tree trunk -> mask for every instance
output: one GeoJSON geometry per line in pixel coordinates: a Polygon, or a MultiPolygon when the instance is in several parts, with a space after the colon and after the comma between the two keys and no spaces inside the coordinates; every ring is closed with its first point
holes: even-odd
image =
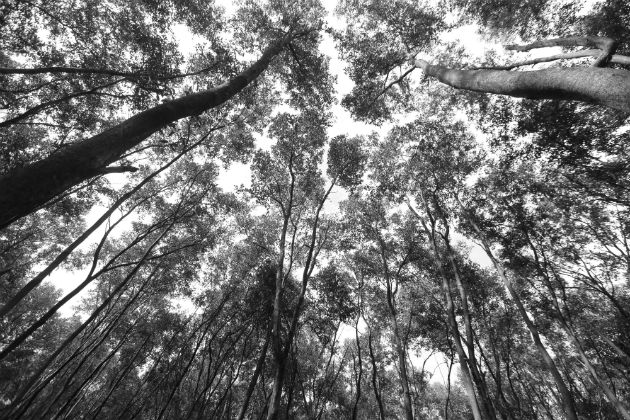
{"type": "Polygon", "coordinates": [[[198,115],[210,109],[221,105],[240,92],[261,74],[281,51],[290,39],[289,35],[269,45],[258,60],[233,79],[217,87],[171,100],[139,113],[93,137],[77,142],[41,160],[10,172],[0,178],[0,229],[33,212],[51,199],[78,184],[102,173],[106,166],[119,159],[123,154],[137,145],[154,133],[171,123],[183,118],[198,115]]]}
{"type": "Polygon", "coordinates": [[[247,389],[244,398],[241,409],[238,415],[238,420],[243,420],[247,412],[249,402],[253,393],[258,382],[258,378],[263,367],[266,358],[267,350],[270,339],[270,331],[268,331],[266,335],[265,341],[260,353],[254,372],[247,389]]]}
{"type": "Polygon", "coordinates": [[[616,69],[591,67],[553,68],[531,71],[516,72],[499,70],[457,70],[430,64],[426,61],[417,59],[414,63],[415,67],[421,68],[427,75],[436,78],[441,82],[453,87],[460,89],[534,99],[549,99],[574,100],[594,103],[630,113],[630,71],[616,69]]]}
{"type": "MultiPolygon", "coordinates": [[[[489,418],[496,418],[496,414],[493,406],[491,402],[490,394],[482,375],[477,366],[475,353],[474,340],[474,336],[468,302],[468,294],[461,279],[454,257],[447,233],[443,238],[445,242],[447,255],[451,265],[461,301],[461,307],[466,334],[466,338],[465,342],[468,353],[471,374],[474,382],[480,395],[481,404],[484,406],[483,411],[488,413],[489,418]]],[[[445,226],[448,221],[444,220],[445,226]]]]}
{"type": "Polygon", "coordinates": [[[517,292],[508,278],[501,263],[495,257],[481,230],[471,218],[466,217],[478,235],[484,249],[486,253],[491,260],[498,274],[516,306],[531,335],[531,337],[542,360],[544,365],[551,374],[561,395],[561,401],[566,418],[570,420],[576,420],[578,419],[572,394],[566,385],[562,376],[544,345],[534,321],[529,316],[526,309],[517,292]]]}
{"type": "Polygon", "coordinates": [[[405,412],[405,420],[413,420],[413,408],[407,369],[406,364],[406,352],[398,331],[397,322],[394,326],[394,331],[396,342],[396,348],[400,370],[400,377],[403,394],[403,408],[405,412]]]}
{"type": "Polygon", "coordinates": [[[377,366],[373,349],[372,344],[372,337],[371,330],[368,324],[368,344],[370,359],[372,366],[372,377],[371,377],[373,389],[379,410],[379,419],[384,420],[385,416],[384,407],[380,392],[378,385],[378,377],[377,366]]]}

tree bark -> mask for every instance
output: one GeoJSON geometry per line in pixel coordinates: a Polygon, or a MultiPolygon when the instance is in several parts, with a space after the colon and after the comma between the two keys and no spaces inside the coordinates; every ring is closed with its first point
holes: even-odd
{"type": "MultiPolygon", "coordinates": [[[[508,278],[502,265],[495,257],[481,230],[471,217],[467,215],[467,219],[471,224],[473,228],[478,235],[485,252],[486,252],[509,294],[516,306],[531,335],[531,337],[542,360],[544,365],[551,374],[557,387],[561,397],[561,401],[566,419],[575,420],[578,418],[573,397],[555,363],[542,342],[540,335],[534,321],[529,316],[526,309],[517,292],[508,278]]],[[[466,211],[461,202],[460,206],[466,211]]]]}
{"type": "Polygon", "coordinates": [[[497,70],[457,70],[430,64],[424,60],[416,59],[414,63],[415,67],[420,68],[429,76],[436,78],[441,82],[458,89],[460,89],[534,99],[547,99],[574,100],[593,103],[630,113],[630,71],[606,68],[591,67],[553,68],[531,71],[516,72],[497,70]]]}
{"type": "Polygon", "coordinates": [[[122,155],[165,126],[182,118],[198,115],[227,101],[241,91],[260,75],[291,39],[290,34],[268,46],[259,59],[233,79],[217,87],[178,98],[161,104],[137,114],[97,135],[75,143],[46,158],[10,172],[0,178],[0,229],[33,212],[48,201],[69,188],[100,174],[107,165],[118,160],[122,155]]]}

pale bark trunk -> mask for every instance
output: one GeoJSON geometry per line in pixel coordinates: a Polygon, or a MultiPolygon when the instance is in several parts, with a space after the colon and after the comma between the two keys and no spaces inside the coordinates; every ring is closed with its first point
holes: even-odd
{"type": "Polygon", "coordinates": [[[46,158],[10,172],[0,178],[0,229],[22,217],[35,211],[51,199],[80,183],[101,174],[106,166],[119,159],[125,153],[168,124],[183,118],[198,115],[227,101],[241,91],[260,75],[283,49],[290,38],[287,36],[269,46],[257,61],[233,79],[217,87],[169,101],[137,114],[97,135],[70,145],[46,158]]]}
{"type": "Polygon", "coordinates": [[[562,377],[553,360],[542,342],[537,328],[535,324],[528,314],[517,292],[508,278],[501,263],[496,259],[477,224],[471,218],[467,218],[478,235],[483,247],[485,251],[503,282],[518,310],[530,333],[537,350],[545,366],[552,376],[560,393],[562,405],[567,419],[574,420],[578,419],[572,394],[566,385],[562,377]]]}
{"type": "Polygon", "coordinates": [[[453,336],[453,342],[457,352],[464,385],[469,401],[473,416],[475,420],[489,419],[490,415],[486,409],[487,405],[484,400],[480,405],[476,397],[471,372],[469,366],[477,361],[471,360],[465,352],[455,315],[455,306],[451,294],[451,285],[449,279],[442,266],[436,238],[434,219],[431,218],[431,229],[422,217],[411,204],[409,199],[407,203],[409,209],[417,217],[429,239],[430,246],[433,254],[433,262],[442,279],[442,290],[445,296],[447,317],[447,325],[451,328],[453,336]]]}
{"type": "Polygon", "coordinates": [[[574,100],[599,104],[625,112],[630,113],[630,71],[616,69],[592,67],[553,68],[531,71],[473,70],[457,70],[430,64],[426,61],[417,59],[414,63],[415,67],[421,68],[428,76],[436,78],[441,82],[458,89],[468,90],[534,99],[547,99],[574,100]]]}
{"type": "Polygon", "coordinates": [[[483,377],[477,368],[474,343],[474,338],[468,302],[468,296],[460,277],[458,268],[455,263],[452,252],[453,252],[447,237],[444,238],[447,248],[448,258],[454,273],[456,284],[462,303],[462,311],[466,334],[466,343],[468,354],[468,359],[471,361],[470,366],[471,374],[480,395],[481,403],[483,406],[483,411],[487,413],[490,418],[496,418],[496,414],[493,406],[491,402],[490,395],[483,377]]]}

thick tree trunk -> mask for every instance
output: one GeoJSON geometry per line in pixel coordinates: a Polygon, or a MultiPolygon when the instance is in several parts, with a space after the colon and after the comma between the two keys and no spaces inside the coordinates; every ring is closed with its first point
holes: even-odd
{"type": "Polygon", "coordinates": [[[426,61],[417,59],[414,63],[415,67],[421,68],[428,76],[436,78],[441,82],[453,87],[460,89],[534,99],[549,99],[574,100],[594,103],[630,113],[630,71],[616,69],[592,67],[552,68],[533,71],[473,70],[457,70],[430,64],[426,61]]]}
{"type": "Polygon", "coordinates": [[[95,136],[75,143],[46,158],[18,169],[0,177],[0,229],[37,209],[51,199],[78,184],[103,173],[107,165],[119,159],[125,153],[168,124],[183,118],[198,115],[227,101],[241,91],[260,75],[283,49],[290,38],[288,36],[271,44],[257,61],[233,79],[217,87],[169,101],[139,113],[95,136]]]}

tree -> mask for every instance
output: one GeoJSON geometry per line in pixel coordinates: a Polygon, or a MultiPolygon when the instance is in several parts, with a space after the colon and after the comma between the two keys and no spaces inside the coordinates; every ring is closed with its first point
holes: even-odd
{"type": "MultiPolygon", "coordinates": [[[[131,125],[149,115],[135,137],[107,155],[111,161],[0,231],[0,417],[15,420],[35,418],[257,419],[454,419],[627,418],[630,395],[630,175],[627,113],[584,101],[530,100],[451,89],[447,84],[416,79],[410,58],[433,57],[447,69],[522,77],[516,68],[570,59],[595,60],[600,67],[559,67],[547,71],[558,75],[625,72],[630,7],[621,0],[601,0],[584,9],[582,1],[526,0],[517,7],[508,0],[422,2],[361,0],[340,2],[335,17],[329,3],[249,0],[224,8],[208,0],[112,2],[59,1],[54,8],[40,0],[0,5],[0,166],[4,178],[60,157],[72,163],[72,153],[118,124],[131,125]],[[503,49],[491,47],[489,40],[543,46],[537,39],[552,39],[551,45],[588,48],[508,65],[503,49]],[[157,114],[187,115],[179,106],[224,91],[220,106],[167,123],[151,120],[157,114]],[[337,97],[334,70],[344,67],[355,83],[346,97],[337,97]],[[476,34],[484,39],[484,53],[462,48],[476,34]],[[339,112],[337,100],[353,114],[339,112]]],[[[535,67],[533,81],[543,80],[535,67]]]]}
{"type": "MultiPolygon", "coordinates": [[[[277,17],[276,28],[272,21],[250,22],[259,25],[264,37],[274,36],[258,60],[219,86],[166,101],[143,111],[93,136],[76,142],[47,157],[4,174],[0,180],[0,228],[32,212],[53,198],[73,187],[96,176],[114,172],[135,170],[126,166],[107,168],[113,163],[152,134],[183,118],[196,116],[210,109],[217,107],[234,97],[265,71],[272,61],[290,45],[298,43],[301,38],[311,37],[317,26],[317,20],[304,23],[303,19],[305,10],[288,10],[277,17]]],[[[57,68],[51,69],[38,68],[36,72],[66,72],[57,68]]],[[[316,9],[310,17],[317,19],[316,9]]],[[[248,12],[242,13],[245,20],[248,12]]]]}
{"type": "MultiPolygon", "coordinates": [[[[344,99],[344,104],[359,118],[377,121],[390,117],[392,111],[411,107],[413,83],[408,79],[415,68],[422,69],[425,75],[458,89],[536,99],[575,100],[603,105],[626,113],[630,112],[629,96],[630,74],[624,68],[608,68],[610,64],[626,66],[630,63],[629,56],[614,54],[620,39],[603,36],[574,36],[535,41],[525,45],[508,45],[507,49],[521,51],[553,46],[586,46],[590,49],[529,60],[509,65],[483,65],[459,71],[448,65],[433,64],[417,55],[443,54],[438,46],[440,33],[457,26],[437,17],[439,12],[427,4],[413,4],[402,1],[397,3],[399,8],[406,11],[403,19],[397,19],[370,0],[357,2],[344,2],[339,9],[346,19],[348,27],[337,35],[342,54],[350,63],[350,76],[356,83],[355,89],[344,99]],[[514,68],[563,59],[570,59],[597,56],[593,67],[567,67],[525,71],[510,71],[514,68]],[[374,39],[381,41],[377,47],[374,39]],[[429,49],[431,43],[438,44],[429,49]]],[[[496,2],[480,2],[475,7],[463,2],[448,2],[464,21],[479,20],[488,25],[493,35],[505,29],[506,21],[527,28],[522,22],[514,22],[517,18],[533,21],[545,32],[553,31],[554,15],[568,12],[562,8],[549,6],[548,16],[539,12],[506,14],[510,5],[500,1],[501,8],[496,9],[496,2]],[[491,15],[496,13],[502,16],[502,22],[491,15]]],[[[594,28],[572,16],[577,22],[571,22],[577,29],[589,31],[594,28]]],[[[524,8],[533,10],[552,2],[532,1],[524,8]]],[[[437,61],[458,62],[456,57],[444,57],[437,61]]]]}
{"type": "Polygon", "coordinates": [[[424,60],[414,58],[412,66],[422,69],[425,74],[455,88],[534,99],[546,99],[575,100],[595,103],[619,110],[626,113],[630,113],[630,70],[605,68],[607,63],[630,64],[630,57],[613,55],[616,41],[606,38],[587,36],[544,40],[521,46],[507,46],[508,50],[527,51],[532,49],[554,46],[596,46],[596,49],[535,59],[508,66],[504,69],[455,70],[437,65],[433,65],[424,60]],[[598,56],[592,67],[551,68],[540,70],[513,72],[507,69],[549,61],[579,57],[598,56]]]}

